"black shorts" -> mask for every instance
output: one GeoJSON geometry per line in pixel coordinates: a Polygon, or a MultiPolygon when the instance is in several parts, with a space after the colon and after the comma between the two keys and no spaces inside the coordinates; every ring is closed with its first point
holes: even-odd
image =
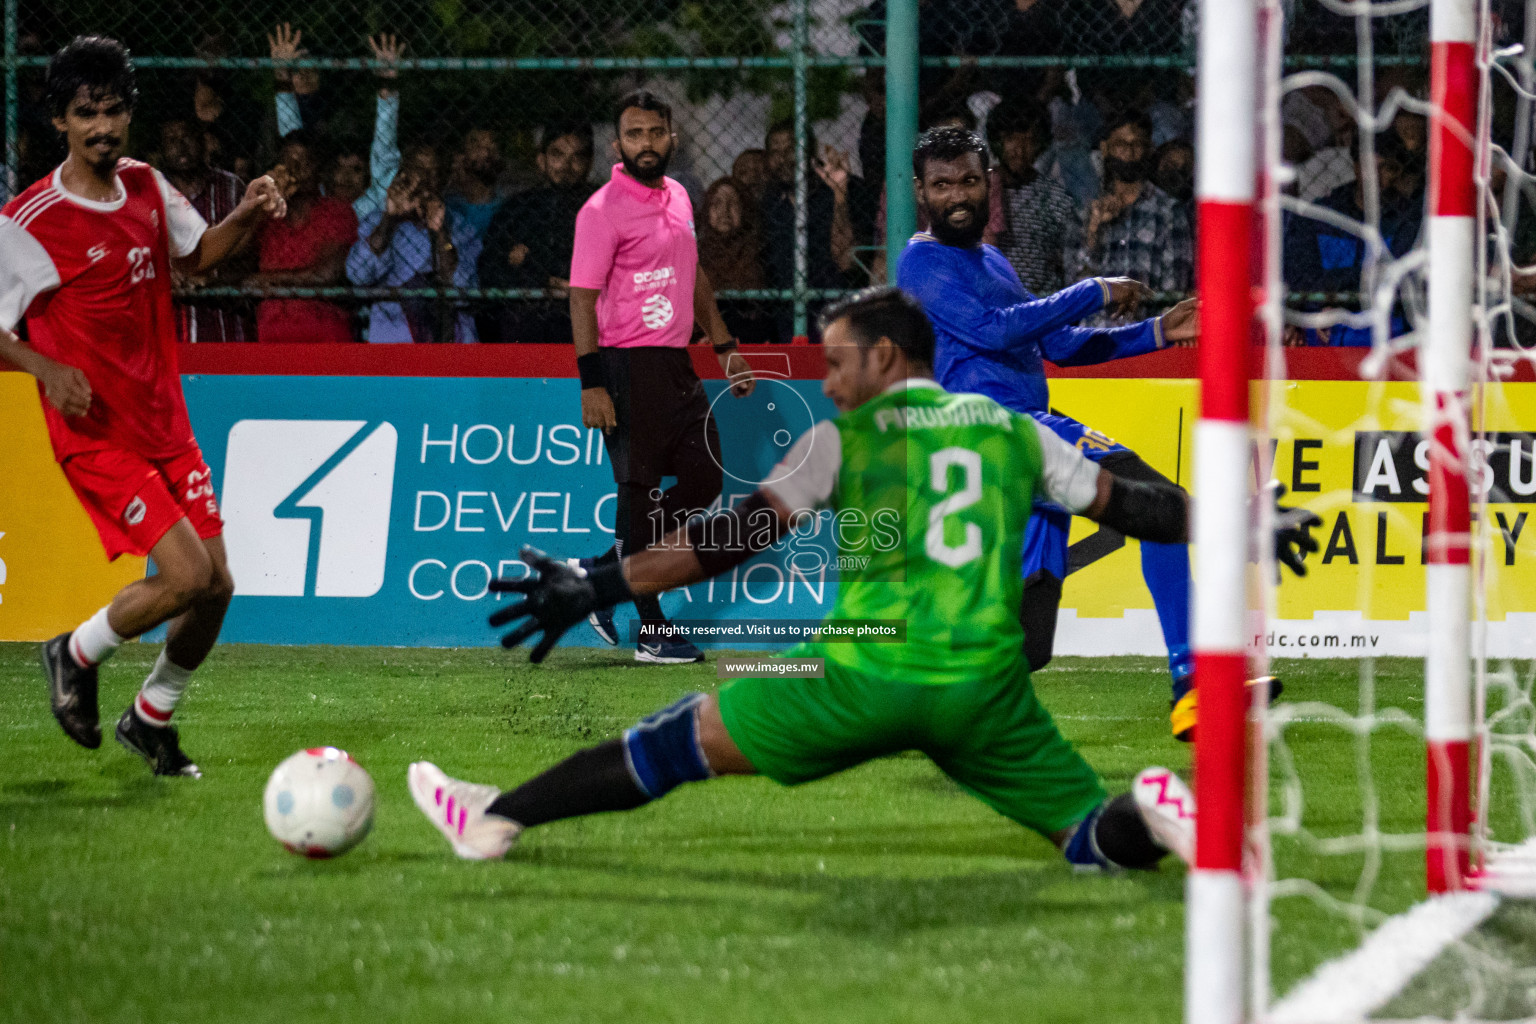
{"type": "Polygon", "coordinates": [[[658,486],[663,476],[684,476],[702,466],[717,472],[722,465],[719,432],[710,411],[710,403],[686,348],[660,347],[602,348],[608,391],[615,406],[617,426],[605,436],[616,483],[658,486]]]}

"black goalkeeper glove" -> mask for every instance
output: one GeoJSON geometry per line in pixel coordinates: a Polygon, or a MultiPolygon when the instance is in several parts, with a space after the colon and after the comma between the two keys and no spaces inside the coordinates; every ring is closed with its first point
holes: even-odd
{"type": "Polygon", "coordinates": [[[1310,530],[1323,524],[1316,512],[1303,508],[1285,506],[1279,503],[1286,490],[1285,486],[1272,480],[1268,488],[1273,492],[1275,505],[1274,534],[1275,556],[1277,567],[1282,564],[1290,568],[1297,577],[1305,576],[1307,571],[1304,561],[1306,553],[1316,553],[1320,546],[1318,540],[1311,535],[1310,530]]]}
{"type": "Polygon", "coordinates": [[[633,599],[619,561],[604,566],[589,574],[573,568],[530,546],[524,546],[520,556],[529,567],[529,575],[517,580],[498,579],[491,581],[489,589],[494,592],[523,594],[524,599],[497,611],[488,618],[489,625],[496,628],[515,622],[515,628],[503,635],[501,643],[507,649],[516,647],[533,634],[542,630],[543,635],[531,652],[530,661],[539,664],[568,629],[579,623],[594,611],[633,599]]]}

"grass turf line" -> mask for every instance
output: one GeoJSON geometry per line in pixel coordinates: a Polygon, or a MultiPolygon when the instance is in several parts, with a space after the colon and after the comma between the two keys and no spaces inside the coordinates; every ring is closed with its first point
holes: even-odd
{"type": "MultiPolygon", "coordinates": [[[[534,829],[506,864],[461,864],[413,808],[403,782],[406,763],[427,756],[462,778],[511,785],[694,689],[713,689],[713,666],[636,667],[626,651],[558,650],[543,669],[495,650],[220,647],[198,674],[179,718],[185,748],[206,772],[202,781],[156,779],[109,738],[97,753],[69,744],[49,715],[32,645],[0,645],[0,1021],[440,1021],[826,1021],[1179,1021],[1182,995],[1182,869],[1116,877],[1074,876],[1049,845],[964,795],[920,756],[892,757],[793,791],[753,778],[684,787],[654,807],[534,829]],[[372,774],[380,791],[374,835],[337,862],[309,863],[286,853],[265,834],[259,801],[268,772],[291,751],[323,743],[346,747],[372,774]]],[[[1157,659],[1064,659],[1036,679],[1043,701],[1115,792],[1147,763],[1187,770],[1188,750],[1168,739],[1166,671],[1157,659]]],[[[1353,748],[1337,728],[1302,726],[1292,738],[1308,774],[1308,806],[1318,828],[1359,829],[1353,748]]],[[[1276,986],[1282,990],[1321,961],[1355,945],[1359,931],[1295,899],[1277,907],[1276,986]]],[[[1353,665],[1313,661],[1285,667],[1288,695],[1352,706],[1356,689],[1353,665]]],[[[107,732],[153,661],[155,647],[129,644],[103,671],[102,710],[107,732]]],[[[1391,857],[1372,901],[1391,912],[1422,895],[1419,861],[1391,857]]],[[[1382,745],[1381,781],[1422,776],[1422,744],[1382,745]]],[[[1409,663],[1377,673],[1382,702],[1411,706],[1419,667],[1409,663]]],[[[1342,896],[1357,882],[1358,857],[1299,859],[1342,896]]],[[[1422,822],[1422,798],[1387,784],[1384,823],[1422,822]]]]}

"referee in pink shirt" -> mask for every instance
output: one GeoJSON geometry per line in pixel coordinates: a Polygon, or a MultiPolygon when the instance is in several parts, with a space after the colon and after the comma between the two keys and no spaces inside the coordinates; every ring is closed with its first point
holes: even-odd
{"type": "MultiPolygon", "coordinates": [[[[664,174],[676,144],[669,105],[643,89],[624,97],[618,105],[614,149],[621,162],[613,166],[611,180],[590,197],[577,216],[570,282],[570,310],[580,379],[583,424],[605,430],[617,492],[614,548],[599,558],[578,561],[585,569],[649,547],[720,496],[722,484],[720,443],[707,398],[687,350],[698,326],[711,342],[737,398],[752,394],[756,381],[719,314],[712,287],[698,262],[693,209],[685,188],[664,174]],[[666,492],[659,490],[663,476],[677,478],[666,492]]],[[[636,661],[663,664],[703,661],[703,652],[687,641],[641,636],[635,655],[636,661]]],[[[593,629],[610,645],[619,641],[611,610],[591,615],[593,629]]],[[[635,601],[642,626],[666,622],[655,596],[635,601]]]]}

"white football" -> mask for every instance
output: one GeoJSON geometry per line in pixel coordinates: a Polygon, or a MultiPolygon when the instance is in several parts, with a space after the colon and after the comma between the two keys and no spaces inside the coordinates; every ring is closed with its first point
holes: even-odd
{"type": "Polygon", "coordinates": [[[264,812],[266,824],[273,837],[294,853],[318,859],[340,856],[361,842],[371,830],[376,792],[370,775],[346,752],[332,746],[299,751],[282,762],[273,772],[264,791],[264,812]]]}

